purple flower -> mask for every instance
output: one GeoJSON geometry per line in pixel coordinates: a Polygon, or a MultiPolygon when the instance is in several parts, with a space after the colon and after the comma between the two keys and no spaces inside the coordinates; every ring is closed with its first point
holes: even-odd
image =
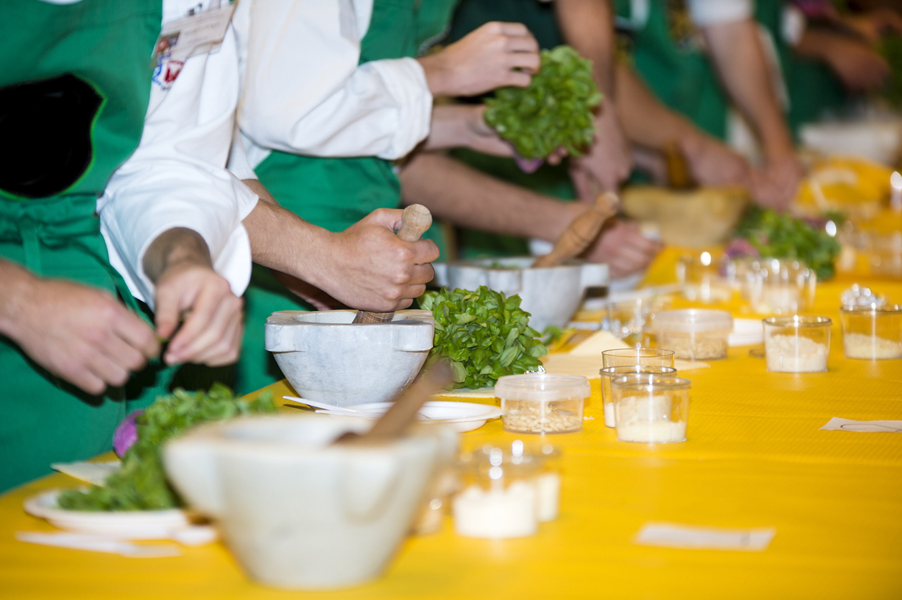
{"type": "Polygon", "coordinates": [[[735,238],[727,246],[725,250],[726,255],[731,259],[741,257],[760,257],[760,254],[756,247],[748,240],[744,238],[735,238]]]}
{"type": "Polygon", "coordinates": [[[117,427],[113,435],[113,448],[117,455],[121,458],[130,447],[137,441],[138,437],[136,423],[136,418],[145,412],[142,410],[135,410],[130,413],[117,427]]]}

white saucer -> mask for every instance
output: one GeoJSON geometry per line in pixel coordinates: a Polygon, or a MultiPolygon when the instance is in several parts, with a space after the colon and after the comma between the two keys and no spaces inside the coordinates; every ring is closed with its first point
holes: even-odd
{"type": "Polygon", "coordinates": [[[24,503],[24,509],[30,515],[44,519],[60,529],[123,539],[168,539],[176,532],[192,526],[191,517],[186,511],[176,509],[152,511],[78,511],[59,508],[57,498],[61,490],[56,489],[28,498],[24,503]]]}
{"type": "MultiPolygon", "coordinates": [[[[427,401],[420,410],[419,421],[426,423],[435,423],[449,425],[459,432],[471,431],[481,427],[487,420],[499,418],[502,413],[500,407],[476,403],[445,401],[427,401]]],[[[359,416],[347,411],[316,410],[317,413],[341,415],[346,416],[358,416],[362,418],[375,419],[382,415],[392,405],[391,401],[356,405],[347,407],[349,411],[360,411],[359,416]]]]}
{"type": "Polygon", "coordinates": [[[728,338],[728,343],[730,347],[757,345],[763,343],[763,325],[760,319],[734,319],[734,327],[728,338]]]}

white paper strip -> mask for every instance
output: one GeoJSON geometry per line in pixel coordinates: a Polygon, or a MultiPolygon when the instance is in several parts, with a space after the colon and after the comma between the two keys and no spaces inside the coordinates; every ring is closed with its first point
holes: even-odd
{"type": "Polygon", "coordinates": [[[51,468],[65,474],[77,479],[100,487],[104,487],[106,478],[113,473],[119,470],[121,464],[119,460],[108,462],[89,462],[51,463],[51,468]]]}
{"type": "Polygon", "coordinates": [[[745,551],[765,551],[776,533],[776,528],[744,529],[729,529],[702,527],[663,523],[646,523],[636,537],[636,543],[642,545],[689,549],[707,549],[745,551]]]}
{"type": "Polygon", "coordinates": [[[902,432],[902,420],[878,420],[862,421],[833,417],[827,424],[820,428],[820,430],[867,432],[902,432]]]}
{"type": "Polygon", "coordinates": [[[166,544],[143,546],[109,537],[86,534],[66,533],[16,532],[15,536],[17,540],[24,542],[50,546],[107,553],[118,554],[122,556],[136,558],[151,558],[180,556],[181,553],[176,545],[166,544]]]}

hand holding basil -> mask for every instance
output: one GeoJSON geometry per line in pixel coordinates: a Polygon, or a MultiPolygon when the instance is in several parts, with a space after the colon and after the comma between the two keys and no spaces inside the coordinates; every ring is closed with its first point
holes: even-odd
{"type": "Polygon", "coordinates": [[[498,132],[499,136],[512,144],[520,157],[527,159],[543,159],[562,146],[572,156],[580,156],[585,148],[591,145],[595,131],[592,109],[601,102],[602,96],[592,77],[591,62],[582,58],[570,46],[559,46],[551,50],[541,51],[541,68],[527,88],[505,87],[496,91],[495,97],[486,100],[485,121],[498,132]]]}
{"type": "Polygon", "coordinates": [[[443,289],[437,292],[428,292],[418,300],[422,308],[432,311],[435,319],[434,345],[426,366],[444,357],[450,360],[453,373],[453,387],[465,387],[473,389],[493,386],[499,377],[534,370],[541,365],[539,358],[547,354],[549,350],[537,339],[539,334],[528,325],[530,314],[520,309],[520,296],[507,297],[502,293],[481,286],[477,291],[443,289]]]}

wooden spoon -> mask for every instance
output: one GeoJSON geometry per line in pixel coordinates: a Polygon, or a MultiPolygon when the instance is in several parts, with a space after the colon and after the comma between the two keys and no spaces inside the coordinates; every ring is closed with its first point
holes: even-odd
{"type": "Polygon", "coordinates": [[[336,439],[334,443],[363,445],[391,440],[399,438],[411,423],[416,420],[418,414],[423,405],[436,391],[449,383],[452,379],[452,371],[449,363],[445,361],[439,361],[430,366],[427,372],[421,376],[408,388],[400,394],[386,412],[380,417],[369,431],[363,434],[358,434],[354,432],[346,432],[336,439]]]}
{"type": "Polygon", "coordinates": [[[619,204],[619,199],[615,193],[606,192],[597,196],[591,209],[585,212],[572,221],[566,230],[561,234],[550,253],[540,257],[532,264],[533,268],[540,267],[552,267],[557,266],[583,252],[595,239],[599,233],[605,221],[616,214],[619,204]]]}
{"type": "MultiPolygon", "coordinates": [[[[398,237],[404,241],[411,242],[419,240],[421,236],[430,226],[432,222],[431,212],[424,206],[417,203],[406,207],[403,212],[401,229],[397,233],[398,237]]],[[[365,324],[391,322],[395,312],[374,312],[359,310],[352,322],[354,324],[365,324]]]]}

